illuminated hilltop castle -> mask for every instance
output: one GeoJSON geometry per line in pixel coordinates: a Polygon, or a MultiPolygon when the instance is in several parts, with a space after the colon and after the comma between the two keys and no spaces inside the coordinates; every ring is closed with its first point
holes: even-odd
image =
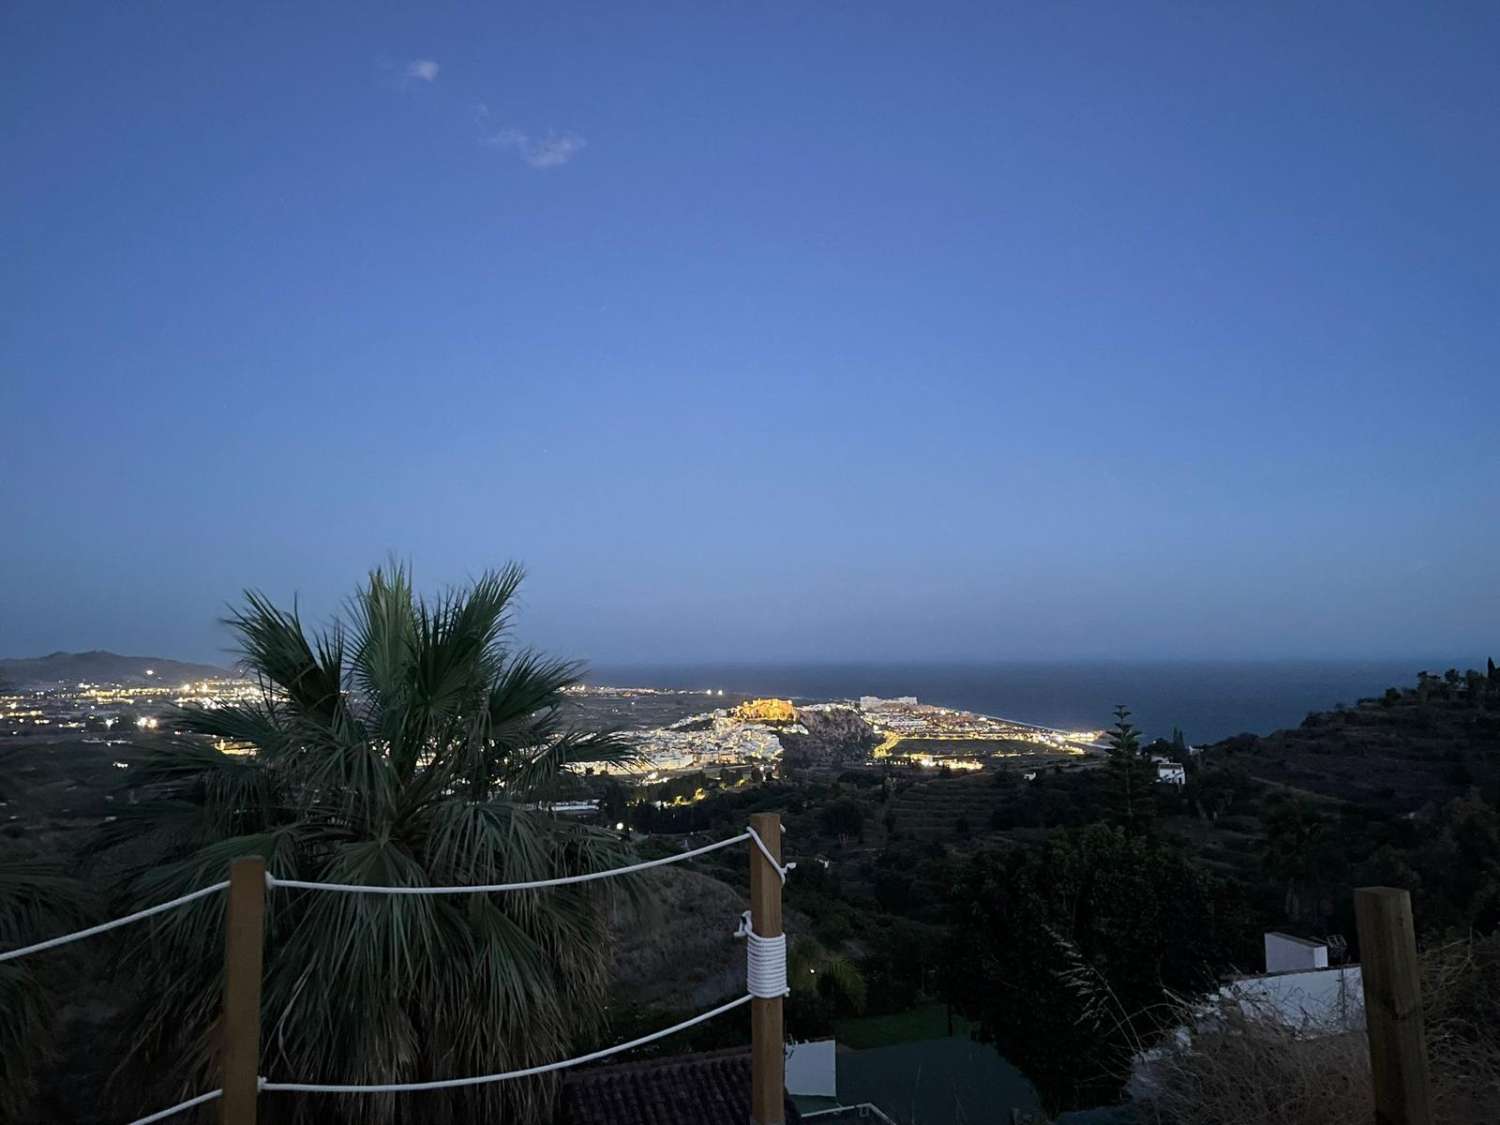
{"type": "Polygon", "coordinates": [[[796,711],[789,700],[771,698],[746,701],[733,709],[731,713],[733,718],[747,722],[782,723],[791,723],[796,721],[796,711]]]}

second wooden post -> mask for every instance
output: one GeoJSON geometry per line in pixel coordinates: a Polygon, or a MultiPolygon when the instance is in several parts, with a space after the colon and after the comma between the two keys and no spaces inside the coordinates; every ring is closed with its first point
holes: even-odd
{"type": "MultiPolygon", "coordinates": [[[[751,1118],[753,1125],[784,1125],[785,1053],[782,997],[760,999],[751,1000],[752,1040],[752,1081],[751,1118]]],[[[751,925],[753,932],[763,937],[773,938],[782,934],[782,880],[779,872],[765,857],[752,839],[750,845],[751,925]]],[[[782,862],[780,815],[772,813],[763,813],[750,816],[751,825],[778,863],[782,862]]]]}
{"type": "Polygon", "coordinates": [[[1432,1118],[1422,1014],[1421,989],[1409,892],[1397,888],[1372,887],[1355,890],[1355,907],[1361,957],[1361,969],[1377,1125],[1431,1125],[1432,1118]]]}
{"type": "Polygon", "coordinates": [[[224,1006],[222,1026],[222,1096],[220,1104],[221,1125],[255,1125],[257,1114],[260,1019],[266,882],[264,861],[258,856],[236,859],[231,865],[226,912],[226,932],[224,1006]]]}

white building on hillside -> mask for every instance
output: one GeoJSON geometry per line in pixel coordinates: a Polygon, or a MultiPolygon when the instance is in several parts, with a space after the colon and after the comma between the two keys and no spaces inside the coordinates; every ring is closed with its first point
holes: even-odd
{"type": "Polygon", "coordinates": [[[1307,971],[1328,968],[1328,949],[1326,944],[1278,932],[1267,932],[1264,936],[1264,949],[1266,974],[1307,971]]]}
{"type": "Polygon", "coordinates": [[[1191,1050],[1195,1035],[1209,1034],[1224,1027],[1228,1014],[1237,1011],[1248,1019],[1273,1021],[1304,1037],[1317,1037],[1364,1029],[1362,974],[1358,965],[1329,968],[1327,945],[1274,932],[1265,934],[1266,974],[1230,980],[1194,1008],[1193,1024],[1180,1027],[1159,1046],[1136,1056],[1127,1088],[1135,1099],[1148,1099],[1155,1087],[1154,1071],[1157,1063],[1173,1052],[1191,1050]]]}

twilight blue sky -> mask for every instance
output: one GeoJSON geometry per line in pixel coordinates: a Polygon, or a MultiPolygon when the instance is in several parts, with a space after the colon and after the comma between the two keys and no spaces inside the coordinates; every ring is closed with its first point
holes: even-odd
{"type": "Polygon", "coordinates": [[[601,661],[1475,654],[1500,641],[1500,6],[1475,4],[991,3],[208,4],[15,2],[0,10],[0,502],[0,656],[89,647],[214,658],[228,641],[214,619],[246,584],[325,614],[372,563],[395,551],[434,587],[512,557],[530,567],[521,632],[551,650],[601,661]]]}

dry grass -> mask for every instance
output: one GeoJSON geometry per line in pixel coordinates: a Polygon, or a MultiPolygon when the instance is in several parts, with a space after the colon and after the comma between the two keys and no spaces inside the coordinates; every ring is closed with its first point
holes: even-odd
{"type": "Polygon", "coordinates": [[[1304,1040],[1283,1022],[1257,1014],[1246,1015],[1237,1005],[1225,1005],[1219,1017],[1220,1028],[1194,1036],[1188,1048],[1170,1051],[1156,1064],[1154,1075],[1157,1085],[1151,1104],[1156,1119],[1166,1125],[1366,1125],[1371,1117],[1369,1061],[1364,1036],[1358,1032],[1304,1040]]]}
{"type": "MultiPolygon", "coordinates": [[[[1189,1047],[1167,1050],[1152,1070],[1155,1088],[1145,1119],[1168,1125],[1367,1125],[1374,1117],[1367,1043],[1364,1032],[1308,1037],[1267,1011],[1243,1011],[1237,1004],[1226,1005],[1207,1022],[1213,1029],[1194,1034],[1189,1047]]],[[[1464,1125],[1500,1121],[1500,938],[1479,942],[1460,942],[1429,951],[1423,958],[1425,1019],[1436,1125],[1464,1125]]]]}
{"type": "Polygon", "coordinates": [[[1439,1124],[1500,1121],[1500,934],[1484,940],[1458,942],[1429,951],[1423,958],[1423,999],[1429,1057],[1432,1061],[1436,1118],[1439,1124]]]}

